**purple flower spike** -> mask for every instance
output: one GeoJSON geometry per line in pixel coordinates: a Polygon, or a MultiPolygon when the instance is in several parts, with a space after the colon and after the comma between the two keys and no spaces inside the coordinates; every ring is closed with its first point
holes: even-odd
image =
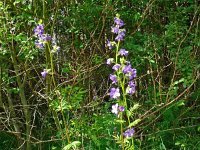
{"type": "Polygon", "coordinates": [[[120,92],[119,88],[111,88],[110,92],[110,96],[112,99],[116,99],[120,97],[120,92]]]}
{"type": "Polygon", "coordinates": [[[116,71],[120,68],[120,64],[116,64],[111,68],[116,71]]]}
{"type": "Polygon", "coordinates": [[[106,64],[110,65],[111,64],[115,61],[114,60],[113,58],[109,58],[109,60],[108,58],[106,64]]]}
{"type": "Polygon", "coordinates": [[[131,137],[133,136],[135,132],[134,128],[133,128],[126,130],[124,133],[124,135],[126,138],[131,137]]]}
{"type": "Polygon", "coordinates": [[[112,105],[112,109],[111,112],[117,115],[118,115],[118,104],[117,103],[114,105],[112,105]]]}
{"type": "Polygon", "coordinates": [[[43,72],[41,72],[42,77],[45,78],[47,75],[48,73],[44,68],[43,72]]]}
{"type": "Polygon", "coordinates": [[[118,53],[118,55],[125,56],[129,55],[128,54],[128,51],[127,51],[124,49],[120,49],[118,53]]]}
{"type": "Polygon", "coordinates": [[[113,84],[115,84],[119,81],[117,81],[117,76],[115,75],[110,74],[110,79],[111,79],[113,84]]]}
{"type": "Polygon", "coordinates": [[[124,106],[119,106],[118,108],[120,112],[124,112],[125,109],[124,106]]]}

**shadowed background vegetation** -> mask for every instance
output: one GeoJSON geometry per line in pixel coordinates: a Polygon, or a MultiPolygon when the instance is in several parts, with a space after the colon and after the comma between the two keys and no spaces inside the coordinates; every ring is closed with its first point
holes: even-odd
{"type": "Polygon", "coordinates": [[[108,91],[110,86],[109,75],[112,71],[105,63],[107,58],[114,56],[114,51],[108,49],[105,44],[107,40],[114,38],[110,31],[113,24],[113,19],[117,13],[125,23],[126,37],[122,44],[130,53],[128,57],[131,63],[137,70],[137,93],[128,99],[129,105],[139,104],[139,108],[134,113],[134,118],[141,118],[141,122],[135,126],[135,149],[148,150],[165,150],[169,149],[178,150],[200,150],[200,83],[199,79],[200,61],[200,3],[196,0],[87,0],[0,0],[0,150],[18,149],[35,150],[61,150],[69,143],[69,138],[62,135],[66,133],[70,137],[70,141],[77,141],[76,145],[80,144],[78,149],[91,150],[115,150],[120,149],[112,137],[118,131],[118,125],[113,121],[115,117],[110,112],[113,101],[109,100],[108,91]],[[60,51],[51,55],[47,49],[41,50],[35,47],[35,39],[33,30],[41,18],[45,26],[45,32],[49,34],[56,39],[57,44],[61,47],[60,51]],[[51,68],[53,65],[55,84],[50,76],[45,79],[40,75],[44,68],[51,68]]]}

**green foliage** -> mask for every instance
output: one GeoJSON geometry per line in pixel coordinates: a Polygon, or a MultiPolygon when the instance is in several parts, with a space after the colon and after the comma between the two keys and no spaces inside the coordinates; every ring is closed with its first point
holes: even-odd
{"type": "MultiPolygon", "coordinates": [[[[0,1],[0,131],[0,149],[5,150],[16,149],[25,141],[22,148],[30,150],[26,144],[29,143],[32,149],[55,149],[116,150],[121,148],[115,140],[120,139],[120,121],[127,126],[123,120],[128,120],[126,115],[122,120],[115,122],[116,116],[110,113],[112,102],[108,99],[109,79],[110,70],[105,64],[106,58],[113,57],[114,53],[105,46],[106,40],[115,38],[110,33],[114,18],[117,12],[125,22],[126,34],[125,42],[119,43],[130,52],[128,58],[131,64],[137,69],[136,94],[127,98],[128,107],[127,114],[131,119],[129,127],[134,127],[136,131],[134,141],[136,150],[166,150],[171,149],[175,150],[198,149],[200,145],[199,139],[200,131],[199,121],[200,93],[199,71],[200,67],[199,6],[199,2],[191,0],[162,0],[158,1],[150,0],[123,0],[92,0],[74,1],[36,0],[30,1],[24,0],[0,1]],[[41,18],[45,26],[45,32],[54,37],[61,50],[53,53],[47,49],[42,50],[35,47],[35,37],[33,31],[37,23],[41,18]],[[51,70],[45,79],[40,74],[43,69],[51,70]],[[27,110],[31,120],[27,121],[27,110]],[[68,134],[70,138],[70,143],[67,139],[68,134]],[[27,103],[22,102],[23,97],[27,103]],[[29,126],[31,130],[27,133],[29,126]]],[[[127,149],[133,150],[128,138],[126,142],[127,149]]]]}
{"type": "Polygon", "coordinates": [[[9,150],[17,148],[18,142],[20,141],[17,141],[17,138],[11,134],[3,132],[2,130],[0,133],[0,141],[1,145],[0,143],[0,149],[3,150],[9,150]]]}
{"type": "Polygon", "coordinates": [[[74,110],[79,109],[81,104],[84,99],[86,91],[81,88],[77,87],[78,86],[73,87],[69,85],[66,87],[61,89],[60,92],[61,90],[60,97],[57,99],[53,100],[51,104],[50,105],[51,107],[57,111],[66,110],[71,111],[69,110],[74,110]]]}

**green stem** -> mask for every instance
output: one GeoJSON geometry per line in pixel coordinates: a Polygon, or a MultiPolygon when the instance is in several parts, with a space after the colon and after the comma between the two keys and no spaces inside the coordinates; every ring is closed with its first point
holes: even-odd
{"type": "MultiPolygon", "coordinates": [[[[46,62],[46,67],[48,70],[51,66],[51,70],[53,65],[52,57],[50,52],[50,48],[46,48],[45,50],[46,62]]],[[[52,113],[56,126],[56,127],[58,131],[62,131],[61,124],[60,126],[58,115],[56,111],[55,111],[51,106],[50,109],[52,113]]],[[[46,79],[46,93],[48,96],[51,91],[51,81],[50,77],[47,76],[46,79]]],[[[45,10],[46,12],[45,0],[43,0],[43,20],[45,25],[45,19],[46,15],[45,10]]],[[[49,97],[47,100],[49,105],[51,103],[49,97]]],[[[54,84],[53,82],[54,86],[55,86],[55,82],[53,79],[54,84]]],[[[54,79],[54,76],[53,77],[54,79]]]]}
{"type": "Polygon", "coordinates": [[[120,115],[120,120],[121,120],[120,124],[121,126],[121,138],[122,150],[124,150],[124,146],[125,148],[124,144],[123,131],[123,126],[122,122],[123,118],[122,117],[122,112],[120,115]]]}
{"type": "MultiPolygon", "coordinates": [[[[50,57],[50,61],[51,67],[52,77],[54,88],[56,88],[56,84],[54,74],[54,67],[53,58],[50,47],[49,43],[47,43],[48,52],[50,57]]],[[[64,123],[67,139],[68,143],[70,143],[70,139],[68,126],[66,121],[65,118],[62,108],[62,99],[61,97],[60,105],[62,117],[64,123]]],[[[58,98],[59,97],[60,97],[57,91],[56,93],[58,98]]]]}
{"type": "Polygon", "coordinates": [[[53,59],[50,47],[49,43],[47,43],[48,48],[48,52],[50,57],[51,71],[52,78],[54,87],[56,87],[56,84],[54,76],[54,70],[53,59]]]}
{"type": "MultiPolygon", "coordinates": [[[[123,79],[119,81],[118,85],[121,87],[122,91],[122,98],[123,98],[122,102],[126,109],[126,115],[128,119],[128,123],[130,126],[130,117],[128,113],[128,107],[127,103],[126,96],[127,95],[125,89],[126,77],[127,76],[123,75],[123,79]]],[[[121,139],[122,149],[124,150],[125,146],[124,146],[123,131],[123,127],[122,122],[121,123],[121,139]]],[[[120,42],[119,40],[116,47],[116,57],[115,62],[117,65],[118,61],[118,54],[120,42]]],[[[132,149],[134,150],[134,140],[132,137],[132,147],[133,145],[132,149]]],[[[120,78],[119,73],[117,70],[117,76],[118,80],[120,78]]],[[[121,121],[122,121],[123,117],[122,119],[122,113],[121,115],[121,121]]]]}
{"type": "Polygon", "coordinates": [[[115,62],[117,65],[118,61],[118,54],[120,42],[119,40],[116,47],[116,57],[115,62]]]}

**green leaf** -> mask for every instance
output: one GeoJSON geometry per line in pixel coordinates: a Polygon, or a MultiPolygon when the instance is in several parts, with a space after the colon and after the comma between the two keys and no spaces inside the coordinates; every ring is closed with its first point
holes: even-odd
{"type": "Polygon", "coordinates": [[[198,132],[200,132],[200,125],[197,129],[198,132]]]}
{"type": "Polygon", "coordinates": [[[131,109],[127,111],[127,114],[129,117],[133,115],[133,112],[139,108],[141,106],[137,103],[135,104],[134,105],[134,106],[130,108],[131,109]]]}
{"type": "Polygon", "coordinates": [[[65,150],[70,150],[72,148],[77,148],[80,144],[81,146],[81,142],[79,141],[75,141],[67,145],[62,149],[65,150]]]}
{"type": "Polygon", "coordinates": [[[176,105],[178,106],[182,106],[185,105],[185,101],[183,100],[179,100],[176,105]]]}
{"type": "Polygon", "coordinates": [[[184,82],[184,80],[186,79],[182,78],[179,80],[174,82],[173,85],[176,85],[182,82],[184,82]]]}
{"type": "Polygon", "coordinates": [[[132,127],[138,124],[141,120],[142,119],[136,119],[136,120],[129,124],[128,128],[132,127]]]}

